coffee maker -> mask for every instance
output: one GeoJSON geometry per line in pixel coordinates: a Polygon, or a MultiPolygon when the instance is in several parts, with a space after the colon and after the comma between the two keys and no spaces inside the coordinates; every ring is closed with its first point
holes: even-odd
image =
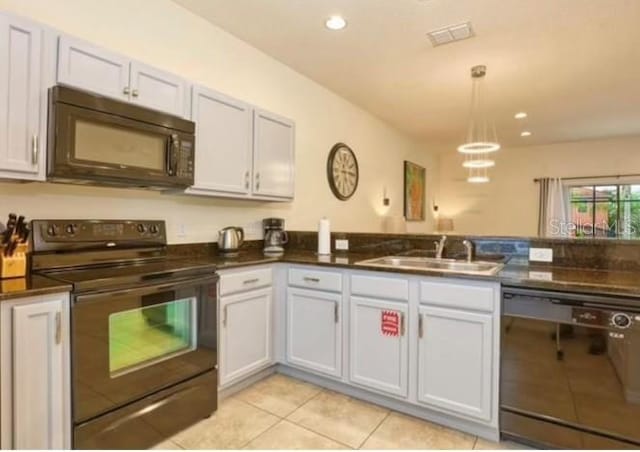
{"type": "Polygon", "coordinates": [[[263,218],[264,238],[264,255],[282,255],[284,251],[283,245],[287,243],[288,239],[288,235],[284,229],[284,219],[278,218],[263,218]]]}

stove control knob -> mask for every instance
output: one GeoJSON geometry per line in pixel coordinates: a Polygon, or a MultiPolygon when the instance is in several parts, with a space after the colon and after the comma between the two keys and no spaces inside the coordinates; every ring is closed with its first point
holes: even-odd
{"type": "Polygon", "coordinates": [[[65,232],[70,235],[74,235],[77,231],[77,225],[73,224],[67,224],[65,227],[65,232]]]}
{"type": "Polygon", "coordinates": [[[47,228],[47,234],[50,236],[56,236],[58,233],[59,228],[58,227],[56,224],[50,224],[47,228]]]}
{"type": "Polygon", "coordinates": [[[152,224],[149,229],[152,234],[157,234],[159,231],[158,225],[152,224]]]}
{"type": "Polygon", "coordinates": [[[141,223],[137,225],[137,230],[140,234],[144,234],[146,231],[146,226],[143,224],[141,223]]]}
{"type": "Polygon", "coordinates": [[[619,328],[628,328],[631,324],[631,319],[628,314],[622,313],[617,313],[613,315],[611,320],[613,325],[619,328]]]}

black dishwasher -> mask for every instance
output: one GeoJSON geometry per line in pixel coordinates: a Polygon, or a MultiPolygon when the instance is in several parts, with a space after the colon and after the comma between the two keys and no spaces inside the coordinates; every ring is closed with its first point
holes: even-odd
{"type": "Polygon", "coordinates": [[[501,369],[500,423],[503,437],[517,440],[539,446],[567,449],[615,449],[640,447],[640,300],[628,298],[503,287],[501,369]]]}

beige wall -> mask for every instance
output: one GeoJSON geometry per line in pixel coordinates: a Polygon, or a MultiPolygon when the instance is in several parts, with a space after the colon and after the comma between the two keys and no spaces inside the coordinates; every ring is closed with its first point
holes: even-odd
{"type": "MultiPolygon", "coordinates": [[[[215,240],[217,230],[226,225],[235,224],[249,228],[249,236],[259,236],[258,223],[264,217],[277,215],[286,218],[288,229],[315,230],[320,216],[331,218],[333,230],[374,232],[382,229],[381,214],[402,215],[402,161],[408,159],[427,167],[430,195],[435,189],[437,159],[416,143],[371,115],[305,77],[168,0],[0,0],[0,7],[52,26],[62,31],[190,79],[293,119],[296,123],[296,190],[294,202],[285,204],[233,201],[166,195],[146,191],[79,187],[50,184],[0,184],[0,216],[4,217],[7,211],[19,211],[31,218],[142,218],[167,220],[170,242],[195,242],[215,240]],[[361,175],[358,191],[349,202],[338,201],[329,190],[325,173],[326,157],[331,146],[338,141],[347,142],[354,150],[359,160],[361,175]],[[386,185],[391,201],[389,209],[382,206],[382,195],[386,185]],[[178,236],[180,224],[185,226],[186,237],[178,236]]],[[[432,221],[430,217],[426,222],[409,223],[409,231],[424,232],[431,230],[432,221]]]]}
{"type": "Polygon", "coordinates": [[[464,234],[534,236],[537,232],[538,186],[532,179],[539,177],[575,177],[640,173],[640,137],[630,137],[604,140],[597,140],[505,149],[501,150],[495,155],[496,167],[490,170],[491,183],[487,184],[470,184],[466,182],[466,171],[461,167],[462,157],[454,151],[440,153],[440,181],[436,198],[441,214],[454,218],[456,232],[464,234]]]}

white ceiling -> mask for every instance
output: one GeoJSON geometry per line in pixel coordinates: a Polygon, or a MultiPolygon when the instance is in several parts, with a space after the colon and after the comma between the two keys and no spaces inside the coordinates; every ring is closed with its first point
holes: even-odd
{"type": "Polygon", "coordinates": [[[188,9],[320,83],[404,131],[440,150],[450,149],[464,139],[470,94],[470,67],[477,64],[487,64],[486,88],[501,143],[506,147],[616,136],[640,134],[640,0],[174,0],[188,9]],[[477,37],[433,48],[426,35],[427,31],[470,20],[477,37]],[[333,14],[342,14],[348,22],[348,27],[335,33],[324,28],[325,18],[333,14]],[[512,118],[521,109],[529,114],[525,125],[534,134],[526,139],[519,136],[523,124],[512,118]]]}

